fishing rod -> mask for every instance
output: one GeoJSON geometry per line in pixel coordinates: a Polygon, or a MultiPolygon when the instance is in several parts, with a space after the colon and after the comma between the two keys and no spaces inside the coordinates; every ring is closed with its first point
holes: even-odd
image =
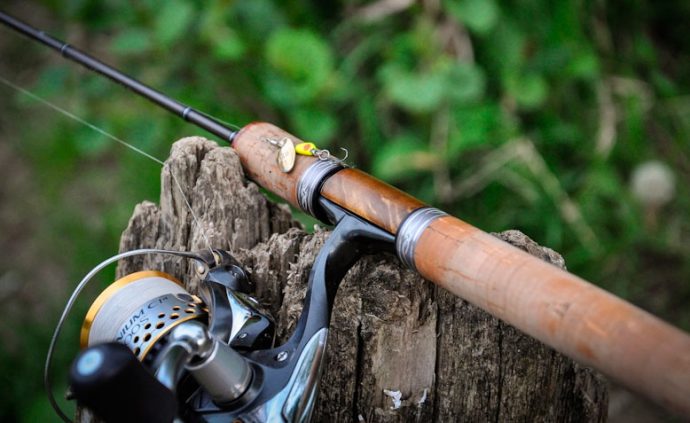
{"type": "Polygon", "coordinates": [[[177,101],[105,64],[97,59],[19,20],[5,13],[0,11],[0,23],[42,44],[59,52],[62,56],[106,77],[187,121],[219,137],[230,143],[237,132],[213,118],[199,112],[192,108],[177,101]]]}
{"type": "MultiPolygon", "coordinates": [[[[402,263],[429,280],[581,363],[593,367],[629,388],[678,413],[690,416],[690,336],[677,328],[578,277],[529,255],[458,219],[425,204],[411,196],[359,170],[353,169],[310,144],[269,123],[257,122],[245,126],[236,132],[216,120],[173,100],[80,51],[0,12],[0,22],[61,52],[65,57],[96,71],[229,142],[238,155],[246,175],[255,182],[323,222],[336,226],[327,244],[317,258],[310,276],[309,310],[317,310],[315,320],[306,317],[296,334],[302,336],[288,349],[270,349],[263,343],[260,349],[242,355],[252,369],[254,381],[258,375],[270,375],[267,350],[284,358],[292,372],[299,367],[293,357],[310,357],[317,372],[334,295],[343,272],[371,247],[395,252],[402,263]],[[338,264],[330,259],[327,247],[337,252],[338,264]]],[[[240,400],[242,407],[227,410],[228,402],[209,400],[217,408],[232,416],[258,409],[269,402],[266,392],[240,400]]],[[[315,381],[310,379],[309,387],[302,386],[299,409],[300,413],[282,416],[308,418],[315,381]]],[[[221,343],[232,347],[234,338],[225,335],[221,343]]],[[[193,409],[204,416],[205,407],[193,409]]]]}

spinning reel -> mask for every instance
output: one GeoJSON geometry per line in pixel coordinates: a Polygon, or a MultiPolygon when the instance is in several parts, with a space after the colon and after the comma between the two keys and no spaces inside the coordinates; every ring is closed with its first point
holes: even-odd
{"type": "Polygon", "coordinates": [[[187,292],[180,281],[162,272],[144,271],[131,274],[115,282],[99,295],[88,312],[81,331],[82,352],[75,359],[70,372],[71,391],[79,403],[88,407],[99,417],[107,421],[274,422],[308,421],[316,400],[332,307],[337,288],[344,275],[359,257],[372,252],[393,251],[395,237],[322,198],[314,202],[323,218],[337,224],[316,258],[311,271],[302,313],[290,338],[282,345],[274,346],[275,325],[271,318],[249,294],[252,285],[238,262],[228,252],[217,250],[195,253],[173,253],[194,259],[203,278],[198,297],[187,292]]]}

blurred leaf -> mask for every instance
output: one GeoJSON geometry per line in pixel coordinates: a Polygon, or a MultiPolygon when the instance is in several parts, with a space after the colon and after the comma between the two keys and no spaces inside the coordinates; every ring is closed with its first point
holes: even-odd
{"type": "Polygon", "coordinates": [[[320,109],[314,108],[301,108],[294,111],[291,115],[292,126],[303,140],[316,143],[317,147],[322,148],[329,145],[331,140],[336,134],[338,126],[338,122],[334,116],[320,109]]]}
{"type": "Polygon", "coordinates": [[[569,144],[575,146],[582,142],[584,135],[583,128],[570,122],[557,118],[552,121],[545,118],[540,128],[539,132],[543,134],[543,138],[554,144],[558,143],[569,144]]]}
{"type": "Polygon", "coordinates": [[[635,49],[635,55],[639,61],[647,65],[652,66],[656,64],[657,49],[653,42],[649,38],[646,34],[637,34],[633,43],[631,47],[635,49]]]}
{"type": "Polygon", "coordinates": [[[448,147],[449,156],[454,159],[462,152],[470,149],[485,146],[485,147],[498,145],[504,140],[496,138],[500,124],[501,112],[500,108],[493,104],[485,104],[472,107],[458,108],[453,110],[453,116],[456,127],[456,130],[451,132],[451,138],[448,147]]]}
{"type": "Polygon", "coordinates": [[[494,0],[445,0],[444,5],[451,14],[466,25],[471,30],[479,34],[486,34],[493,29],[498,21],[499,15],[499,8],[494,0]]]}
{"type": "Polygon", "coordinates": [[[495,67],[498,74],[504,76],[519,69],[523,64],[525,60],[524,52],[527,44],[526,36],[527,32],[523,30],[509,19],[505,19],[495,29],[492,33],[490,42],[487,42],[484,52],[491,60],[490,64],[495,67]]]}
{"type": "MultiPolygon", "coordinates": [[[[127,139],[141,149],[152,154],[155,152],[155,145],[161,143],[160,134],[164,133],[166,126],[163,120],[157,119],[150,119],[145,117],[133,121],[130,119],[123,125],[122,132],[127,134],[127,139]]],[[[136,155],[124,152],[118,156],[122,157],[126,154],[127,157],[136,155]]],[[[119,129],[117,132],[120,133],[119,129]]]]}
{"type": "Polygon", "coordinates": [[[567,69],[570,75],[575,78],[592,79],[599,76],[599,63],[595,54],[591,52],[584,52],[575,56],[572,61],[568,64],[567,69]]]}
{"type": "Polygon", "coordinates": [[[118,34],[111,43],[111,48],[114,53],[123,55],[132,54],[138,54],[148,51],[152,45],[150,34],[146,31],[140,28],[129,28],[118,34]]]}
{"type": "MultiPolygon", "coordinates": [[[[90,128],[84,127],[80,127],[76,132],[73,138],[74,145],[80,153],[86,156],[96,156],[101,154],[113,146],[113,141],[105,136],[96,132],[90,128]]],[[[108,129],[103,128],[108,132],[108,129]]]]}
{"type": "Polygon", "coordinates": [[[400,66],[411,69],[419,62],[419,53],[416,48],[420,45],[413,32],[400,32],[402,33],[395,34],[386,46],[386,52],[385,63],[390,64],[397,64],[400,66]]]}
{"type": "Polygon", "coordinates": [[[357,120],[360,127],[359,131],[362,136],[362,146],[367,154],[372,156],[376,154],[380,148],[386,141],[380,131],[379,120],[377,117],[376,108],[373,99],[367,96],[357,103],[357,120]]]}
{"type": "Polygon", "coordinates": [[[162,7],[157,13],[155,23],[155,34],[156,40],[164,46],[170,46],[179,39],[182,35],[186,33],[193,20],[194,14],[194,9],[190,2],[185,0],[169,0],[162,3],[162,7]]]}
{"type": "Polygon", "coordinates": [[[272,33],[266,44],[265,57],[267,61],[278,73],[291,88],[298,100],[309,100],[314,98],[325,86],[333,71],[334,63],[333,53],[324,39],[314,32],[309,30],[282,29],[272,33]]]}
{"type": "Polygon", "coordinates": [[[572,60],[574,54],[572,49],[567,46],[559,45],[551,47],[544,47],[530,52],[530,56],[522,67],[523,72],[530,72],[545,75],[553,75],[557,77],[563,77],[563,72],[572,60]]]}
{"type": "Polygon", "coordinates": [[[105,78],[94,76],[96,75],[89,75],[89,77],[79,78],[78,81],[77,87],[79,91],[77,95],[80,100],[98,100],[111,94],[117,90],[123,89],[105,78]]]}
{"type": "Polygon", "coordinates": [[[373,163],[372,170],[374,175],[385,180],[395,180],[415,178],[420,171],[430,171],[437,167],[442,159],[437,155],[431,152],[412,135],[402,135],[391,140],[379,151],[373,163]]]}
{"type": "Polygon", "coordinates": [[[530,110],[540,106],[546,99],[548,92],[548,86],[543,77],[533,74],[528,74],[523,76],[515,76],[508,79],[506,88],[508,92],[516,101],[518,105],[522,108],[530,110]]]}
{"type": "Polygon", "coordinates": [[[253,0],[249,1],[238,1],[233,4],[233,10],[236,17],[236,21],[242,23],[242,32],[248,36],[260,40],[265,40],[273,31],[285,25],[285,20],[283,16],[280,4],[275,4],[270,0],[253,0]]]}
{"type": "Polygon", "coordinates": [[[213,39],[214,51],[214,56],[220,59],[237,60],[241,58],[246,51],[246,47],[239,36],[234,31],[228,30],[213,39]]]}
{"type": "Polygon", "coordinates": [[[620,149],[623,157],[627,157],[632,163],[636,162],[635,157],[645,156],[649,156],[652,146],[650,146],[644,129],[645,117],[643,101],[638,93],[634,93],[623,100],[623,117],[618,134],[619,136],[618,145],[622,143],[626,147],[620,149]]]}
{"type": "Polygon", "coordinates": [[[451,100],[458,104],[462,104],[475,101],[481,99],[484,93],[485,87],[485,79],[484,74],[481,68],[471,63],[461,63],[455,62],[449,69],[447,77],[447,93],[451,100]]]}
{"type": "Polygon", "coordinates": [[[214,57],[221,61],[232,60],[239,60],[245,52],[247,47],[244,41],[232,26],[228,17],[231,11],[227,6],[226,2],[222,1],[210,2],[203,11],[200,26],[200,38],[210,45],[212,49],[214,57]]]}
{"type": "Polygon", "coordinates": [[[279,106],[286,108],[290,107],[294,107],[303,102],[303,99],[299,97],[299,94],[293,84],[276,74],[268,72],[263,78],[264,89],[266,97],[272,102],[279,106]]]}
{"type": "Polygon", "coordinates": [[[612,168],[600,165],[593,168],[589,175],[590,185],[595,189],[597,194],[609,197],[609,198],[614,199],[620,196],[622,192],[625,192],[626,188],[621,182],[619,175],[616,174],[612,168]]]}
{"type": "Polygon", "coordinates": [[[383,68],[380,73],[384,86],[384,90],[388,97],[397,105],[411,112],[418,113],[430,112],[436,109],[440,104],[444,96],[446,85],[446,79],[444,74],[440,72],[416,73],[409,72],[404,70],[396,64],[392,64],[383,68]]]}
{"type": "Polygon", "coordinates": [[[662,72],[658,70],[654,70],[651,76],[652,82],[659,93],[661,97],[669,97],[673,96],[677,94],[677,89],[676,85],[673,80],[672,80],[662,72]]]}
{"type": "MultiPolygon", "coordinates": [[[[47,67],[41,72],[40,72],[38,80],[31,89],[32,92],[41,97],[46,98],[52,97],[62,93],[66,87],[67,79],[70,74],[70,70],[66,67],[62,66],[57,66],[55,67],[47,67]]],[[[36,100],[24,94],[18,93],[16,95],[17,101],[21,104],[38,104],[36,100]]]]}

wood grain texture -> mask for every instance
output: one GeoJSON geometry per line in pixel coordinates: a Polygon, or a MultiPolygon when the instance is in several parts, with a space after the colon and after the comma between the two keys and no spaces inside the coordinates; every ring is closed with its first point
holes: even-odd
{"type": "Polygon", "coordinates": [[[321,194],[326,198],[346,209],[393,234],[397,233],[398,228],[404,219],[413,211],[425,205],[421,201],[359,170],[350,168],[341,171],[327,179],[322,188],[321,194]]]}
{"type": "Polygon", "coordinates": [[[297,155],[294,168],[288,174],[282,171],[277,162],[277,156],[279,148],[266,141],[268,139],[279,141],[286,137],[291,139],[295,145],[303,141],[298,138],[269,123],[255,122],[242,128],[235,138],[232,145],[237,152],[247,177],[261,186],[278,195],[299,209],[296,192],[299,179],[306,169],[317,159],[309,156],[297,155]]]}
{"type": "MultiPolygon", "coordinates": [[[[489,315],[485,312],[401,267],[394,256],[378,255],[360,261],[347,275],[336,298],[327,351],[327,359],[314,418],[316,422],[487,421],[605,421],[608,395],[603,381],[598,375],[489,315]],[[397,409],[383,390],[401,391],[402,403],[397,409]]],[[[287,338],[301,309],[309,271],[315,256],[329,234],[326,230],[308,234],[298,228],[284,208],[267,201],[254,184],[245,182],[237,157],[231,150],[197,138],[177,142],[163,172],[160,206],[147,202],[137,206],[121,241],[121,251],[152,246],[185,249],[204,248],[203,231],[217,247],[229,249],[247,270],[256,288],[256,297],[277,317],[280,340],[287,338]],[[175,173],[201,222],[200,226],[193,223],[170,176],[171,171],[175,173]]],[[[145,268],[169,271],[184,280],[189,290],[196,291],[197,283],[183,263],[160,256],[151,256],[143,260],[136,259],[120,262],[118,276],[145,268]]],[[[536,245],[525,237],[500,235],[552,262],[563,262],[558,255],[536,245]]]]}

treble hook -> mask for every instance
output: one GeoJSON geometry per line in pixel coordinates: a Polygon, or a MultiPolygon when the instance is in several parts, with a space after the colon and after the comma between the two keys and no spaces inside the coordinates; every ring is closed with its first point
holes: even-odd
{"type": "Polygon", "coordinates": [[[339,158],[332,155],[329,150],[325,149],[317,150],[316,148],[313,154],[320,160],[331,160],[336,162],[343,163],[349,156],[349,152],[346,148],[340,147],[340,149],[344,151],[345,154],[343,158],[339,158]]]}
{"type": "Polygon", "coordinates": [[[345,155],[342,159],[339,159],[340,162],[344,162],[349,156],[349,152],[346,148],[340,147],[340,149],[344,151],[345,155]]]}

